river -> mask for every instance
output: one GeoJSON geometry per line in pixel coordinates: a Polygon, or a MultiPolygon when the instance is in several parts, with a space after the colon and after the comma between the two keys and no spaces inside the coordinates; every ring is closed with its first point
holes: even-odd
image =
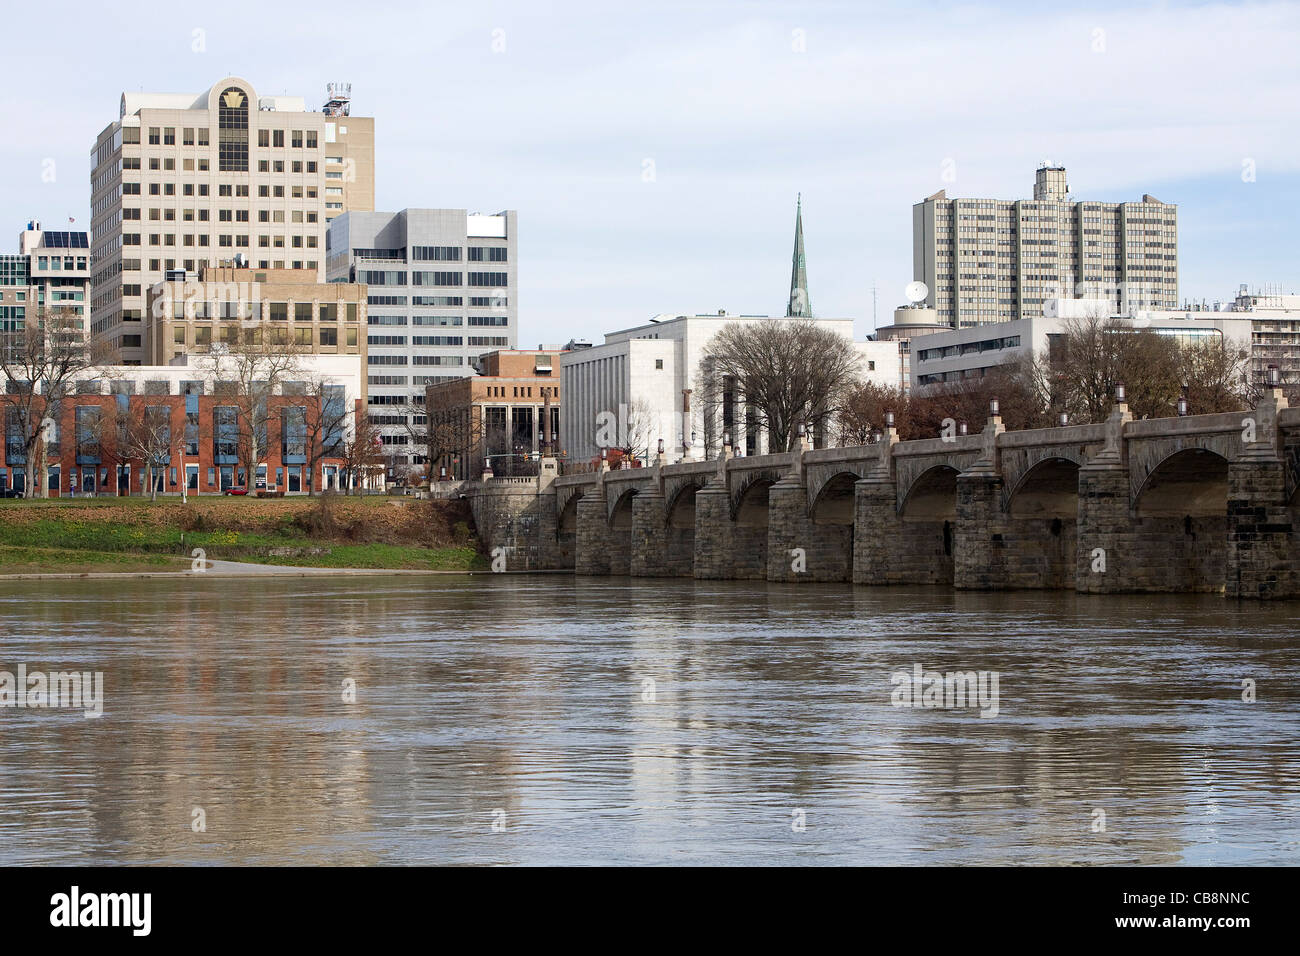
{"type": "Polygon", "coordinates": [[[697,863],[752,864],[1300,864],[1300,604],[1230,603],[1216,596],[1091,596],[1067,592],[963,593],[934,589],[505,575],[489,576],[0,581],[0,670],[102,672],[103,716],[70,709],[0,707],[0,863],[476,864],[697,863]],[[896,706],[918,664],[923,672],[983,672],[997,708],[896,706]]]}

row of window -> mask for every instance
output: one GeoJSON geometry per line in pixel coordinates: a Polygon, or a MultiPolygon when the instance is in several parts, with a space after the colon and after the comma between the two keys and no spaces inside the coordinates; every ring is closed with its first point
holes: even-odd
{"type": "MultiPolygon", "coordinates": [[[[438,296],[416,295],[409,297],[409,304],[413,306],[448,307],[463,307],[465,300],[461,296],[438,296]]],[[[502,295],[496,295],[489,297],[470,296],[468,302],[469,307],[504,308],[508,306],[508,298],[502,295]]],[[[385,306],[407,306],[408,296],[383,294],[369,294],[367,304],[385,306]]]]}

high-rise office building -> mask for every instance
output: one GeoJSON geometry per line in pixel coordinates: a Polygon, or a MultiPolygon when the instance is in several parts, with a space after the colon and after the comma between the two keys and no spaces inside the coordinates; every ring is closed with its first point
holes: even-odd
{"type": "Polygon", "coordinates": [[[374,119],[350,116],[349,89],[332,84],[323,110],[309,112],[302,97],[259,96],[249,81],[229,76],[200,94],[123,93],[119,117],[99,134],[92,152],[91,193],[94,267],[91,334],[119,348],[124,364],[138,364],[145,359],[146,290],[176,272],[194,273],[204,266],[240,265],[261,269],[283,268],[315,271],[323,281],[325,232],[329,220],[349,210],[374,208],[374,119]]]}
{"type": "Polygon", "coordinates": [[[371,419],[379,428],[395,478],[401,466],[422,464],[428,451],[419,441],[425,425],[424,404],[427,385],[474,374],[481,355],[516,346],[518,305],[517,284],[517,216],[513,210],[485,216],[461,209],[408,209],[397,212],[348,212],[330,224],[327,239],[327,277],[329,282],[355,282],[367,286],[367,385],[371,419]]]}
{"type": "Polygon", "coordinates": [[[927,307],[934,309],[939,321],[955,328],[1041,316],[1043,301],[1060,297],[1110,300],[1116,312],[1175,308],[1178,300],[1177,207],[1145,194],[1140,202],[1112,203],[1076,200],[1069,195],[1065,168],[1047,164],[1036,171],[1033,200],[952,199],[942,190],[913,206],[913,275],[928,286],[927,307]]]}
{"type": "Polygon", "coordinates": [[[29,221],[19,236],[19,252],[15,255],[0,255],[0,332],[20,331],[28,320],[34,320],[39,313],[61,312],[73,318],[85,329],[90,297],[90,253],[88,235],[83,231],[43,231],[39,221],[29,221]]]}

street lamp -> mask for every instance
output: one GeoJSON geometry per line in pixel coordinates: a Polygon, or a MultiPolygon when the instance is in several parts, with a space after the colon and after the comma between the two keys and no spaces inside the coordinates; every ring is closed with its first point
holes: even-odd
{"type": "Polygon", "coordinates": [[[1122,404],[1126,403],[1126,391],[1123,383],[1117,383],[1115,387],[1115,403],[1122,404]]]}

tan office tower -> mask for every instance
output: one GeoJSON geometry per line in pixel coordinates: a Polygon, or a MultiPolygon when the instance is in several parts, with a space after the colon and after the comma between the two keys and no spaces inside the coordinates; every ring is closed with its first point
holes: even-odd
{"type": "Polygon", "coordinates": [[[1116,313],[1178,307],[1177,207],[1145,194],[1140,202],[1114,203],[1075,201],[1069,196],[1065,168],[1047,164],[1036,171],[1033,200],[949,199],[943,190],[913,206],[914,278],[926,283],[930,293],[924,303],[935,310],[939,322],[956,328],[1042,316],[1043,301],[1055,298],[1109,298],[1116,313]]]}
{"type": "Polygon", "coordinates": [[[200,94],[123,93],[119,118],[100,132],[92,153],[92,250],[94,261],[91,333],[119,348],[124,364],[138,364],[145,360],[146,292],[152,284],[206,267],[233,266],[314,270],[324,282],[326,225],[347,210],[374,209],[374,120],[350,115],[349,88],[331,83],[323,111],[308,112],[302,97],[259,96],[247,80],[228,76],[200,94]]]}

